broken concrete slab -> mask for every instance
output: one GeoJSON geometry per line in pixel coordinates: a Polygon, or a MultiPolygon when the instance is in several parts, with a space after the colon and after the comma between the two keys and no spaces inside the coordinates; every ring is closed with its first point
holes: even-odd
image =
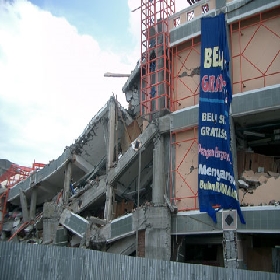
{"type": "MultiPolygon", "coordinates": [[[[43,186],[42,181],[46,180],[63,168],[65,164],[68,160],[72,158],[72,155],[70,149],[66,149],[61,156],[57,158],[58,159],[52,161],[41,169],[36,172],[32,173],[27,179],[22,181],[16,185],[11,188],[9,192],[8,201],[12,203],[13,204],[18,205],[19,203],[19,191],[20,187],[24,192],[26,192],[38,184],[42,184],[40,185],[43,186]]],[[[39,187],[38,190],[38,196],[40,199],[42,195],[41,192],[41,187],[39,187]]],[[[50,194],[50,198],[51,198],[58,192],[54,190],[53,195],[50,194]]],[[[40,203],[40,200],[41,199],[37,200],[37,204],[40,203]]]]}
{"type": "Polygon", "coordinates": [[[61,215],[59,222],[65,227],[69,230],[75,234],[76,234],[82,238],[85,233],[89,224],[89,222],[85,219],[78,215],[72,212],[67,209],[65,209],[61,215]]]}
{"type": "Polygon", "coordinates": [[[266,182],[259,185],[256,189],[249,191],[245,191],[241,189],[239,189],[239,196],[241,204],[242,205],[252,205],[256,206],[261,205],[269,205],[271,201],[275,201],[276,202],[280,201],[280,177],[277,178],[273,177],[269,177],[266,182]]]}
{"type": "Polygon", "coordinates": [[[105,225],[106,224],[106,220],[100,219],[96,217],[91,216],[89,219],[90,222],[98,225],[105,225]]]}
{"type": "MultiPolygon", "coordinates": [[[[111,169],[110,170],[108,174],[108,183],[112,185],[116,182],[117,178],[123,173],[126,168],[137,156],[139,152],[140,151],[135,151],[131,146],[127,151],[120,159],[116,167],[111,169]]],[[[151,122],[141,135],[139,135],[138,139],[141,143],[143,148],[144,145],[145,146],[151,141],[158,131],[158,128],[156,124],[152,123],[151,122]]]]}
{"type": "Polygon", "coordinates": [[[126,237],[111,245],[111,247],[106,251],[109,253],[127,255],[129,255],[134,252],[136,247],[135,244],[135,240],[136,242],[135,235],[134,233],[133,235],[126,237]]]}
{"type": "Polygon", "coordinates": [[[90,188],[79,197],[75,198],[72,202],[69,207],[71,211],[75,213],[79,213],[84,210],[84,209],[90,205],[103,197],[105,202],[106,188],[106,183],[105,179],[101,179],[98,185],[97,186],[93,186],[90,188]]]}
{"type": "Polygon", "coordinates": [[[73,163],[77,166],[82,170],[87,173],[92,171],[95,168],[92,165],[80,156],[76,155],[74,155],[73,158],[73,163]]]}
{"type": "Polygon", "coordinates": [[[82,157],[85,161],[89,163],[93,166],[95,166],[99,163],[106,153],[108,147],[107,146],[108,128],[109,108],[112,101],[117,105],[117,110],[122,116],[122,120],[118,120],[118,135],[117,139],[120,139],[123,130],[123,126],[130,124],[133,120],[129,115],[124,108],[123,109],[112,95],[108,101],[91,120],[86,127],[81,135],[75,140],[75,144],[71,145],[71,150],[77,155],[82,157]]]}
{"type": "MultiPolygon", "coordinates": [[[[34,172],[30,177],[11,188],[9,195],[9,201],[15,205],[19,205],[19,187],[25,192],[29,201],[31,192],[29,190],[35,186],[38,186],[38,196],[37,205],[49,200],[53,198],[63,187],[63,182],[65,165],[70,161],[74,163],[72,169],[72,175],[74,182],[84,176],[84,173],[92,172],[93,170],[100,162],[103,159],[107,149],[106,145],[106,141],[104,141],[104,135],[107,133],[108,111],[109,100],[102,109],[94,116],[85,129],[80,137],[76,140],[74,144],[66,147],[64,152],[60,157],[55,160],[53,160],[42,169],[37,172],[34,172]]],[[[120,140],[126,125],[129,125],[133,120],[129,114],[120,105],[114,97],[111,97],[110,100],[117,104],[117,110],[121,117],[118,121],[118,134],[116,138],[120,140]]],[[[67,192],[68,184],[67,182],[65,185],[65,193],[67,192]]]]}
{"type": "Polygon", "coordinates": [[[238,180],[240,188],[244,188],[249,190],[254,189],[261,185],[261,184],[265,184],[270,176],[268,173],[260,172],[262,173],[255,172],[251,170],[246,170],[248,171],[244,171],[241,176],[242,180],[238,180]]]}
{"type": "Polygon", "coordinates": [[[272,172],[273,171],[269,171],[267,172],[269,176],[277,178],[280,176],[280,173],[272,172]]]}
{"type": "Polygon", "coordinates": [[[71,247],[78,247],[78,246],[81,242],[82,238],[79,236],[76,235],[72,236],[70,243],[71,245],[71,247]]]}

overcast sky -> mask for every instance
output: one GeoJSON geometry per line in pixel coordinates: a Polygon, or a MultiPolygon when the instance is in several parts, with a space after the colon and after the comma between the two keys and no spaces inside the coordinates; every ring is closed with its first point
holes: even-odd
{"type": "MultiPolygon", "coordinates": [[[[140,10],[130,12],[139,6],[140,0],[109,0],[105,1],[91,0],[20,0],[10,1],[0,0],[0,157],[20,165],[31,166],[33,161],[45,163],[60,156],[65,148],[73,143],[99,109],[105,105],[110,96],[114,93],[123,106],[127,107],[122,88],[127,78],[106,78],[102,75],[106,72],[129,73],[133,70],[140,55],[140,10]]],[[[176,12],[187,6],[187,0],[176,0],[176,12]]]]}

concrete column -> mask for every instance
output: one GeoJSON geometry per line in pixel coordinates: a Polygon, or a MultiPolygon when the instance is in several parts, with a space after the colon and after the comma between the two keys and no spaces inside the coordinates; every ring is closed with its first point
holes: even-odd
{"type": "Polygon", "coordinates": [[[27,222],[31,220],[30,219],[28,208],[26,196],[22,189],[21,188],[19,189],[20,195],[20,201],[22,210],[23,218],[23,222],[27,222]]]}
{"type": "Polygon", "coordinates": [[[146,222],[150,227],[146,227],[145,234],[145,258],[148,258],[161,260],[170,261],[171,255],[171,213],[167,207],[149,207],[146,211],[146,222]]]}
{"type": "Polygon", "coordinates": [[[165,184],[164,175],[164,145],[163,136],[159,135],[158,136],[154,141],[153,162],[153,181],[152,196],[152,200],[155,206],[156,205],[163,205],[164,203],[165,184]]]}
{"type": "Polygon", "coordinates": [[[116,113],[116,103],[113,97],[112,96],[109,102],[109,111],[108,130],[108,134],[107,161],[107,171],[110,169],[113,164],[114,154],[114,150],[115,144],[118,145],[115,142],[115,133],[116,113]]]}
{"type": "Polygon", "coordinates": [[[104,212],[104,218],[105,218],[107,222],[111,220],[112,218],[112,209],[113,205],[112,201],[113,195],[113,188],[112,186],[108,184],[107,186],[106,195],[106,200],[104,212]]]}
{"type": "MultiPolygon", "coordinates": [[[[232,157],[232,161],[234,173],[235,181],[238,182],[238,176],[237,161],[237,157],[236,140],[236,136],[234,123],[233,118],[231,114],[232,109],[230,107],[230,118],[229,116],[230,124],[230,131],[231,141],[230,146],[231,144],[232,157]]],[[[238,188],[238,183],[237,186],[238,188]]]]}
{"type": "Polygon", "coordinates": [[[223,233],[223,248],[224,262],[225,268],[238,268],[238,264],[237,257],[238,259],[237,248],[237,242],[236,231],[234,230],[224,230],[223,233]]]}
{"type": "Polygon", "coordinates": [[[37,188],[33,188],[32,191],[31,196],[30,211],[30,219],[33,220],[35,219],[36,212],[37,196],[37,188]]]}
{"type": "Polygon", "coordinates": [[[66,165],[65,171],[64,182],[63,200],[63,204],[66,205],[68,204],[69,198],[70,186],[72,174],[72,162],[70,161],[68,161],[66,165]]]}

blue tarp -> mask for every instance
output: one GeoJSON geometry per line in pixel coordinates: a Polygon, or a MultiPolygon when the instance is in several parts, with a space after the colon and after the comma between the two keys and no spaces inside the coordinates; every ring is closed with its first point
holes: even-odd
{"type": "Polygon", "coordinates": [[[230,125],[229,110],[232,99],[232,95],[231,84],[228,71],[228,67],[230,59],[227,41],[225,20],[225,16],[222,12],[220,15],[213,17],[203,17],[201,20],[201,58],[200,81],[199,116],[199,158],[198,187],[199,203],[201,212],[207,212],[216,223],[216,209],[236,209],[239,215],[241,222],[245,223],[237,196],[232,160],[232,155],[230,147],[230,125]]]}

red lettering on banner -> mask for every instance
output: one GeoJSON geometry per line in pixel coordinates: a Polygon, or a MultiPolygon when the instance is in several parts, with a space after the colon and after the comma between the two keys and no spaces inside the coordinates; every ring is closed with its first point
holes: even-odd
{"type": "Polygon", "coordinates": [[[201,84],[203,92],[222,92],[223,88],[224,87],[226,86],[226,82],[227,81],[223,80],[222,74],[221,74],[216,77],[213,75],[205,75],[202,77],[201,84]]]}

